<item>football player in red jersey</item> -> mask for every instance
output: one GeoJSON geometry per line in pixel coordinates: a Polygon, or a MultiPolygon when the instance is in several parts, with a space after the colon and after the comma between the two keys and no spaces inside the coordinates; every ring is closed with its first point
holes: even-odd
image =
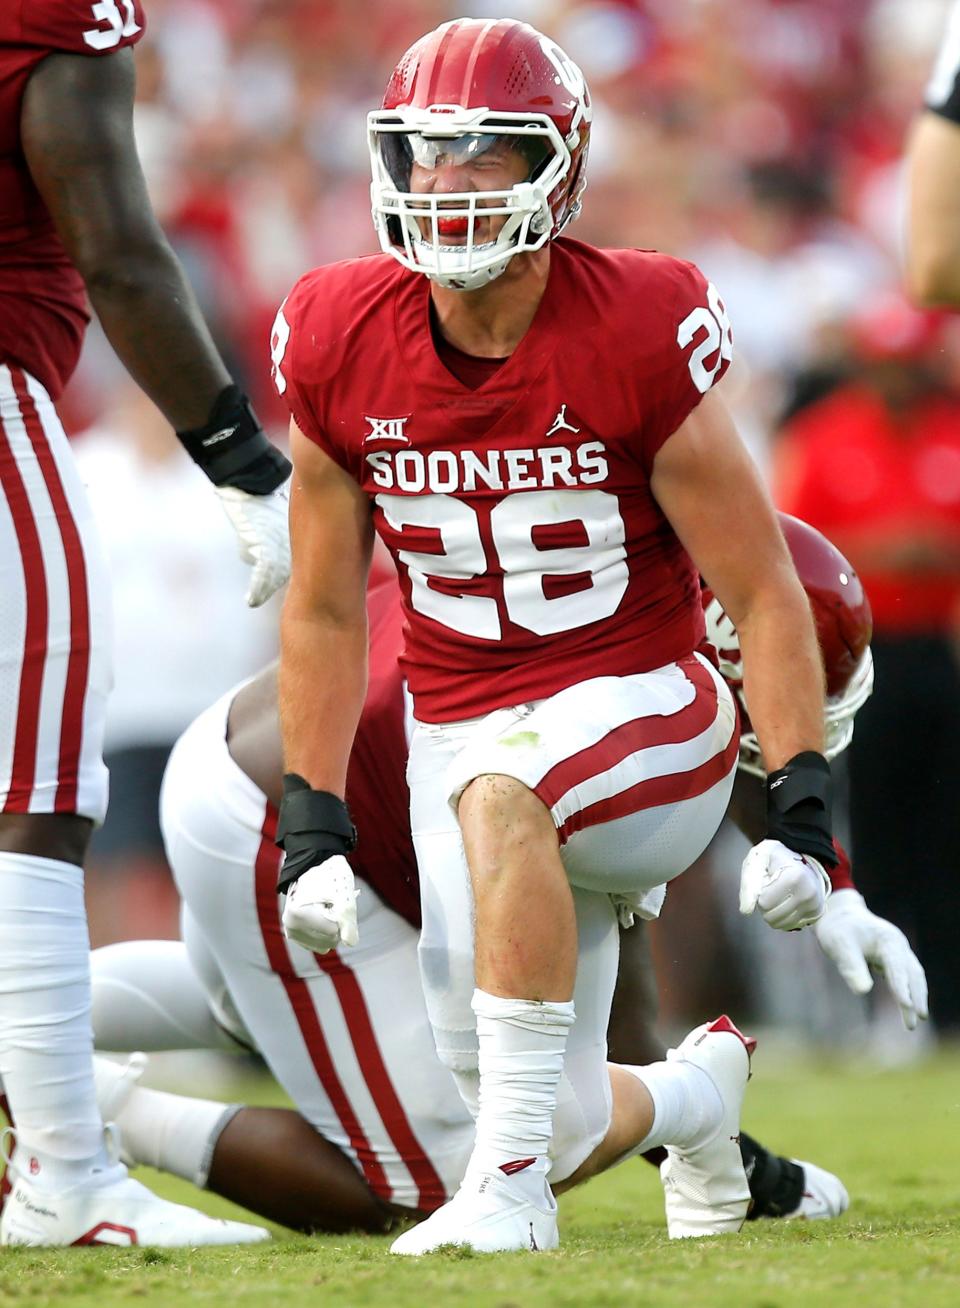
{"type": "Polygon", "coordinates": [[[0,1242],[36,1244],[109,1243],[198,1244],[262,1238],[266,1232],[210,1220],[160,1201],[129,1179],[111,1155],[95,1101],[89,1011],[88,947],[81,870],[92,826],[103,818],[108,794],[102,749],[105,703],[110,681],[109,580],[85,494],[54,405],[76,364],[86,323],[88,295],[116,352],[132,376],[158,405],[220,496],[254,569],[247,601],[260,604],[285,578],[288,567],[285,490],[290,464],[267,440],[252,410],[223,367],[183,273],[152,213],[135,149],[132,122],[135,45],[146,22],[139,0],[35,0],[0,6],[0,488],[5,506],[0,523],[3,620],[0,653],[0,1068],[21,1145],[10,1177],[18,1202],[7,1202],[0,1225],[0,1242]]]}
{"type": "MultiPolygon", "coordinates": [[[[93,955],[95,1036],[100,1047],[113,1050],[255,1047],[299,1110],[233,1109],[138,1087],[142,1058],[98,1067],[104,1115],[117,1121],[124,1148],[135,1161],[161,1167],[240,1202],[267,1218],[306,1230],[385,1229],[400,1214],[430,1211],[455,1189],[472,1144],[471,1122],[435,1052],[415,967],[419,901],[407,806],[405,696],[397,660],[402,648],[402,617],[396,585],[388,580],[370,592],[370,683],[350,762],[346,794],[361,836],[352,863],[361,884],[358,945],[319,957],[282,937],[274,885],[279,856],[271,841],[282,785],[275,668],[266,671],[207,711],[185,732],[168,765],[163,801],[163,829],[183,902],[184,942],[141,941],[107,947],[93,955]]],[[[832,757],[849,743],[854,715],[870,690],[869,608],[853,569],[819,533],[781,514],[786,537],[814,610],[827,673],[826,750],[832,757]]],[[[831,899],[815,931],[850,987],[859,993],[870,986],[869,963],[882,969],[910,1027],[925,1013],[924,975],[900,931],[869,912],[853,886],[845,856],[840,849],[831,899]]],[[[741,1145],[756,1216],[832,1217],[848,1202],[842,1182],[813,1164],[777,1156],[741,1132],[741,1145]]],[[[652,1031],[652,1011],[635,997],[624,1013],[618,984],[614,1061],[638,1064],[665,1057],[652,1031]]],[[[749,832],[761,786],[755,736],[744,719],[732,811],[749,832]]],[[[714,597],[704,594],[708,631],[718,646],[725,676],[739,694],[742,670],[736,633],[714,597]]],[[[641,934],[636,927],[623,935],[628,955],[641,934]]]]}
{"type": "Polygon", "coordinates": [[[769,768],[766,839],[753,864],[766,903],[789,880],[781,927],[799,927],[822,913],[835,860],[830,823],[830,768],[823,755],[823,690],[813,622],[767,494],[714,388],[733,352],[722,300],[693,265],[654,252],[598,250],[561,235],[579,208],[590,128],[590,99],[580,71],[549,39],[515,20],[459,20],[426,35],[403,56],[370,123],[374,213],[384,254],[318,269],[300,280],[278,314],[272,343],[277,385],[292,409],[294,571],[283,614],[280,700],[287,774],[279,818],[286,931],[298,941],[329,940],[330,903],[341,895],[348,930],[353,827],[343,800],[347,763],[364,696],[366,659],[365,576],[375,530],[396,559],[406,617],[404,661],[417,719],[408,770],[422,897],[421,974],[438,1051],[477,1115],[476,1142],[462,1186],[451,1202],[395,1243],[394,1252],[418,1254],[452,1241],[479,1249],[552,1247],[558,1242],[551,1180],[586,1174],[634,1144],[668,1147],[664,1172],[668,1225],[674,1237],[739,1230],[750,1196],[735,1138],[748,1069],[746,1044],[729,1022],[697,1029],[653,1075],[618,1077],[612,1097],[603,1048],[618,951],[614,895],[632,912],[655,916],[668,881],[694,862],[719,824],[732,788],[738,745],[735,703],[706,656],[697,571],[706,576],[740,633],[751,718],[769,768]]]}

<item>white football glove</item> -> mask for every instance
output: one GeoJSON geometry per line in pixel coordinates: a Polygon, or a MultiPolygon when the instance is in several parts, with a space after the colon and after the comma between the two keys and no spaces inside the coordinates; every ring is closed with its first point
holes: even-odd
{"type": "Polygon", "coordinates": [[[254,567],[246,597],[249,607],[259,607],[289,579],[291,562],[288,519],[290,478],[267,495],[254,495],[233,486],[216,487],[216,492],[238,536],[241,558],[254,567]]]}
{"type": "Polygon", "coordinates": [[[758,910],[766,923],[777,930],[792,931],[814,923],[823,915],[832,888],[828,875],[819,861],[810,856],[794,852],[777,840],[765,839],[749,851],[742,865],[739,910],[746,916],[758,910]]]}
{"type": "Polygon", "coordinates": [[[915,1029],[919,1020],[928,1018],[927,985],[925,973],[902,931],[892,923],[872,913],[867,907],[861,894],[852,888],[835,891],[815,930],[820,946],[835,965],[849,988],[856,994],[865,994],[872,989],[873,981],[868,964],[884,975],[901,1012],[904,1024],[909,1031],[915,1029]]]}
{"type": "Polygon", "coordinates": [[[335,855],[308,869],[288,888],[281,918],[285,937],[321,955],[340,946],[355,946],[359,939],[356,902],[359,894],[349,862],[341,855],[335,855]]]}

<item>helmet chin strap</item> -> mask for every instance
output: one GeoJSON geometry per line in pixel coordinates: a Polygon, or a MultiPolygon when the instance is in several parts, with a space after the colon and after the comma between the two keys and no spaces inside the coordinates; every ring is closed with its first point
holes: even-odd
{"type": "MultiPolygon", "coordinates": [[[[427,242],[417,242],[414,248],[429,258],[431,262],[434,255],[438,257],[441,266],[436,268],[424,267],[423,271],[429,280],[446,289],[459,290],[473,290],[488,284],[500,276],[505,270],[514,252],[511,248],[505,249],[503,258],[479,269],[466,270],[466,251],[460,246],[441,246],[437,249],[427,242]],[[451,266],[443,267],[445,260],[451,266]],[[459,261],[464,267],[456,267],[459,261]]],[[[482,255],[496,247],[496,241],[473,247],[472,253],[482,255]]]]}

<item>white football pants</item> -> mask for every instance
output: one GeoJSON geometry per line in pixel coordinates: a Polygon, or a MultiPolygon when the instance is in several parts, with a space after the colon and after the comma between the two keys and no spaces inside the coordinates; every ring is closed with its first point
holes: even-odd
{"type": "Polygon", "coordinates": [[[274,1076],[309,1122],[353,1159],[378,1197],[399,1205],[430,1211],[456,1190],[470,1152],[474,1130],[449,1074],[437,1058],[421,991],[416,952],[417,932],[362,882],[358,910],[360,941],[356,947],[319,956],[283,938],[276,885],[281,854],[273,842],[277,812],[229,756],[225,736],[230,694],[197,719],[176,744],[166,772],[161,800],[161,819],[168,855],[184,905],[184,941],[219,1021],[258,1049],[274,1076]]]}
{"type": "Polygon", "coordinates": [[[43,386],[17,366],[0,364],[0,812],[79,814],[100,823],[106,811],[108,782],[102,752],[107,694],[111,685],[112,623],[109,571],[87,496],[55,408],[43,386]]]}
{"type": "Polygon", "coordinates": [[[601,1141],[609,1125],[611,1104],[606,1062],[606,1033],[618,962],[617,900],[645,917],[658,916],[667,882],[688,868],[706,847],[722,820],[733,787],[739,741],[736,710],[726,683],[705,658],[695,654],[678,663],[632,677],[591,679],[536,703],[498,711],[464,723],[418,726],[411,745],[408,773],[412,827],[420,874],[423,917],[419,959],[427,1006],[440,1058],[455,1074],[466,1103],[476,1111],[477,1041],[471,1002],[474,985],[472,892],[455,807],[469,781],[482,774],[504,774],[525,783],[550,809],[560,836],[562,858],[573,888],[579,935],[579,960],[574,999],[576,1020],[569,1034],[554,1129],[552,1182],[568,1177],[601,1141]]]}

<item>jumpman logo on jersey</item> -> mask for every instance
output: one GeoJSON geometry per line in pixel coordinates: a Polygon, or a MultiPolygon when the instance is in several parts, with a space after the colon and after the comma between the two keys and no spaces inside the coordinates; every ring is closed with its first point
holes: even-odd
{"type": "Polygon", "coordinates": [[[553,435],[562,430],[567,430],[573,433],[579,433],[582,429],[572,425],[566,421],[566,413],[567,405],[563,404],[556,415],[552,426],[545,434],[548,438],[553,435]]]}

